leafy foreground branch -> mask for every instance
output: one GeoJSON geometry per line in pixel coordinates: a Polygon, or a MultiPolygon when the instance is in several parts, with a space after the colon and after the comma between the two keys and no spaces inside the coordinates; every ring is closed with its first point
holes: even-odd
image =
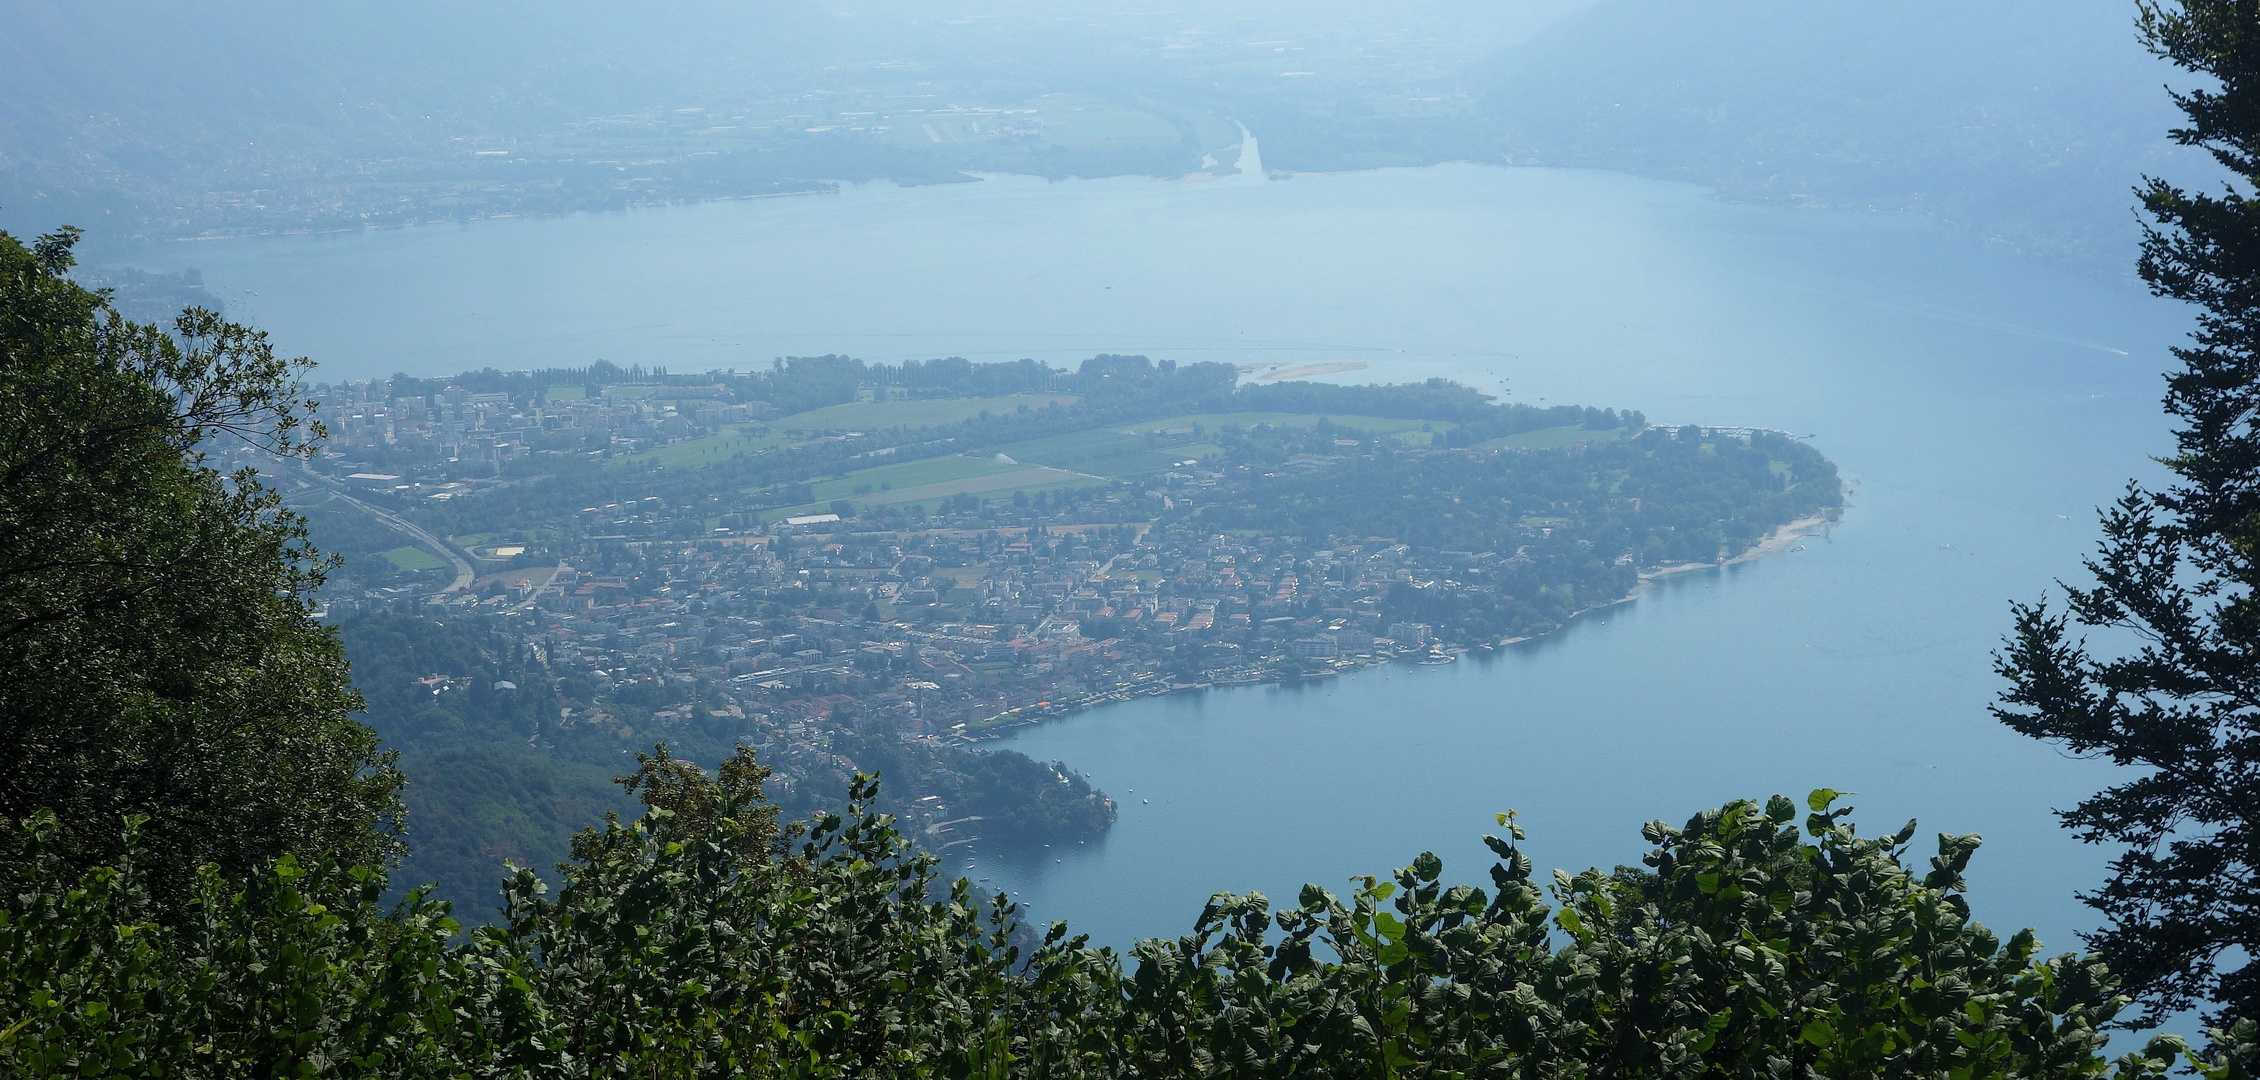
{"type": "Polygon", "coordinates": [[[417,897],[384,913],[378,873],[282,859],[246,882],[203,873],[183,921],[160,927],[136,858],[74,876],[54,851],[55,821],[44,814],[16,828],[0,941],[0,1059],[14,1075],[949,1076],[1284,1076],[1963,1077],[2148,1075],[2183,1058],[2217,1080],[2253,1075],[2256,1037],[2248,1020],[2200,1056],[2170,1038],[2108,1063],[2100,1030],[2126,1004],[2097,960],[2069,955],[2041,961],[2029,930],[2004,943],[1970,918],[1961,880],[1978,838],[1944,835],[1926,873],[1903,866],[1914,823],[1883,839],[1860,838],[1828,790],[1814,794],[1801,832],[1790,800],[1736,801],[1675,827],[1648,825],[1646,866],[1532,881],[1521,830],[1504,814],[1490,890],[1441,883],[1441,861],[1425,853],[1387,882],[1364,878],[1348,899],[1306,885],[1296,906],[1274,912],[1261,894],[1215,896],[1188,937],[1140,942],[1125,959],[1055,925],[1029,949],[1016,947],[1013,906],[949,881],[871,806],[877,784],[859,777],[849,811],[783,830],[760,788],[767,771],[743,752],[713,777],[661,751],[625,781],[648,806],[642,819],[582,834],[555,899],[529,870],[504,882],[508,921],[461,939],[444,906],[417,897]]]}

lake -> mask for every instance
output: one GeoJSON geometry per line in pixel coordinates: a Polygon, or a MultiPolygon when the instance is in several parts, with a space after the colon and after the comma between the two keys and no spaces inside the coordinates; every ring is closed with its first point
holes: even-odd
{"type": "Polygon", "coordinates": [[[2036,598],[2094,542],[2093,508],[2168,446],[2158,376],[2186,317],[2125,279],[2066,268],[1916,219],[1724,204],[1695,188],[1601,173],[1461,166],[1278,179],[1048,181],[1011,177],[909,190],[874,184],[827,195],[353,234],[173,244],[89,254],[154,270],[198,266],[231,309],[338,378],[616,361],[692,369],[764,366],[775,356],[840,352],[880,361],[946,355],[1070,363],[1102,350],[1190,360],[1365,364],[1343,381],[1451,377],[1528,401],[1642,409],[1653,421],[1772,426],[1806,434],[1857,483],[1842,524],[1795,552],[1677,579],[1552,637],[1444,667],[1393,667],[1299,688],[1254,688],[1135,701],[1028,730],[1005,744],[1086,772],[1122,804],[1121,821],[1102,843],[1039,852],[957,851],[951,866],[1016,891],[1038,919],[1065,918],[1109,943],[1186,930],[1210,891],[1260,888],[1285,899],[1306,879],[1337,888],[1435,849],[1455,879],[1487,883],[1481,837],[1496,810],[1519,809],[1541,869],[1637,862],[1639,826],[1746,796],[1845,788],[1871,834],[1920,816],[1926,829],[1986,834],[1971,875],[1979,916],[1999,928],[2033,924],[2059,950],[2091,921],[2071,894],[2096,882],[2104,854],[2070,842],[2049,815],[2105,782],[2109,769],[2015,737],[1986,715],[2000,684],[1990,666],[2011,598],[2036,598]]]}

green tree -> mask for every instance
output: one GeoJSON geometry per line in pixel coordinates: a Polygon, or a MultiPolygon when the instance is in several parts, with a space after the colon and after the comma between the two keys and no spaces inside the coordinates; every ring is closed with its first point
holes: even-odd
{"type": "MultiPolygon", "coordinates": [[[[1443,882],[1441,861],[1426,853],[1385,881],[1369,878],[1346,900],[1307,885],[1295,906],[1274,912],[1261,894],[1215,896],[1190,937],[1139,944],[1122,1045],[1141,1075],[1640,1077],[2081,1077],[2108,1072],[2100,1029],[2126,1002],[2094,957],[2041,958],[2030,930],[2005,942],[1972,919],[1961,880],[1978,838],[1941,835],[1927,874],[1902,864],[1915,823],[1883,839],[1860,838],[1826,789],[1811,795],[1803,831],[1791,800],[1739,801],[1696,815],[1680,828],[1650,823],[1645,867],[1554,875],[1549,908],[1509,814],[1509,838],[1492,837],[1495,893],[1443,882]]],[[[2168,1043],[2120,1063],[2136,1074],[2162,1066],[2181,1047],[2168,1043]]]]}
{"type": "Polygon", "coordinates": [[[309,455],[318,436],[295,378],[306,362],[278,359],[261,333],[191,308],[168,331],[128,321],[66,276],[76,235],[68,229],[28,245],[0,232],[0,815],[12,821],[53,810],[61,850],[80,868],[117,857],[121,819],[142,816],[151,890],[178,899],[208,862],[230,876],[255,872],[284,852],[379,868],[395,853],[399,779],[370,731],[351,718],[358,705],[336,637],[308,621],[305,598],[322,572],[297,521],[249,468],[222,474],[206,455],[222,439],[286,457],[309,455]]]}
{"type": "Polygon", "coordinates": [[[117,864],[76,872],[53,814],[44,812],[0,836],[17,856],[13,885],[0,913],[0,1076],[216,1077],[465,1075],[502,1055],[484,1034],[525,1028],[505,978],[479,954],[449,941],[459,929],[443,907],[416,896],[388,912],[379,906],[383,874],[285,855],[254,873],[225,877],[210,864],[192,874],[186,888],[163,882],[177,898],[160,902],[151,892],[159,877],[136,820],[122,828],[117,864]]]}
{"type": "Polygon", "coordinates": [[[2260,1017],[2260,753],[2260,457],[2260,201],[2260,4],[2249,0],[2182,0],[2141,4],[2140,30],[2151,49],[2213,86],[2173,95],[2189,124],[2172,132],[2177,142],[2206,150],[2236,177],[2220,194],[2188,191],[2151,177],[2140,194],[2149,216],[2139,270],[2154,292],[2197,307],[2196,328],[2167,379],[2166,409],[2180,422],[2169,482],[2158,491],[2135,485],[2102,514],[2104,537],[2087,565],[2094,585],[2070,588],[2063,612],[2043,602],[2015,607],[2015,628],[1997,665],[2012,684],[1994,713],[2016,730],[2137,771],[2059,816],[2090,843],[2123,845],[2103,886],[2083,897],[2107,919],[2092,941],[2158,1016],[2209,1001],[2229,1016],[2260,1017]],[[2093,651],[2074,626],[2129,643],[2124,650],[2093,651]]]}
{"type": "Polygon", "coordinates": [[[374,906],[378,876],[286,857],[236,883],[202,872],[179,932],[154,934],[137,841],[119,864],[72,875],[54,855],[51,815],[0,833],[31,852],[22,886],[0,895],[0,1074],[29,1075],[680,1077],[1160,1077],[1869,1078],[2155,1077],[2183,1057],[2214,1080],[2250,1080],[2260,1049],[2248,1020],[2198,1056],[2172,1038],[2110,1062],[2100,1029],[2126,1002],[2094,956],[2042,959],[2029,931],[2003,941],[1973,920],[1961,890],[1976,838],[1943,835],[1926,871],[1904,864],[1914,825],[1882,838],[1860,838],[1830,792],[1815,792],[1801,830],[1790,800],[1735,801],[1676,827],[1650,824],[1645,867],[1555,875],[1550,906],[1514,831],[1494,840],[1493,891],[1446,883],[1432,853],[1344,898],[1306,885],[1296,905],[1275,911],[1260,894],[1214,896],[1187,937],[1139,943],[1132,966],[1053,925],[1039,937],[1019,925],[1012,905],[951,881],[873,808],[874,784],[858,776],[847,811],[783,828],[760,790],[767,771],[742,753],[713,777],[658,750],[623,781],[646,802],[643,818],[584,833],[554,900],[528,870],[508,881],[509,920],[456,941],[444,910],[416,897],[389,915],[374,906]]]}

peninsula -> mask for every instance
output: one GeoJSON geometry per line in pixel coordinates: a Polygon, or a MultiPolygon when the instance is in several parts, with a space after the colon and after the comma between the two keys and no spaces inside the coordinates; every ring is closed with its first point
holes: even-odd
{"type": "MultiPolygon", "coordinates": [[[[1656,572],[1741,558],[1782,530],[1828,519],[1842,504],[1836,468],[1808,445],[1778,431],[1651,425],[1637,411],[1505,404],[1451,382],[1351,387],[1289,379],[1243,385],[1232,367],[1101,355],[1068,372],[1036,363],[868,365],[841,357],[794,358],[757,373],[569,369],[319,387],[330,449],[293,497],[322,547],[346,559],[326,596],[378,728],[427,779],[432,829],[513,816],[527,803],[587,808],[602,802],[601,774],[654,740],[693,760],[717,759],[739,742],[759,747],[787,808],[841,789],[855,770],[886,772],[891,808],[946,842],[968,835],[1044,842],[1095,835],[1113,819],[1113,805],[1065,766],[975,747],[1007,728],[1134,696],[1213,686],[1317,678],[1389,660],[1429,661],[1555,630],[1578,612],[1625,599],[1656,572]],[[564,774],[587,780],[582,801],[530,794],[564,774]]],[[[536,863],[546,852],[536,836],[505,849],[536,863]]]]}

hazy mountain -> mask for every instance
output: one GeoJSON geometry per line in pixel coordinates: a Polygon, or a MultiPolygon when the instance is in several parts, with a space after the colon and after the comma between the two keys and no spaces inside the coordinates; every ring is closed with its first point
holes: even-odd
{"type": "Polygon", "coordinates": [[[378,3],[293,4],[267,0],[128,3],[118,0],[8,0],[0,42],[0,199],[14,220],[76,218],[99,229],[106,214],[145,216],[158,231],[191,225],[211,215],[197,200],[219,190],[255,207],[263,194],[327,183],[397,183],[397,162],[449,161],[469,173],[475,144],[557,129],[573,121],[737,89],[805,86],[813,60],[836,55],[835,19],[807,4],[666,0],[631,7],[574,0],[457,5],[425,0],[378,3]]]}
{"type": "Polygon", "coordinates": [[[1498,121],[1503,152],[1510,160],[1596,167],[1711,184],[1727,196],[1921,212],[1972,227],[2017,244],[2123,266],[2135,234],[2130,190],[2145,170],[2187,179],[2212,175],[2206,161],[2170,145],[2164,133],[2178,117],[2162,90],[2170,69],[2136,41],[2132,5],[2121,0],[1857,0],[1816,5],[1778,0],[1732,0],[1696,5],[1650,0],[1604,0],[1488,63],[1485,110],[1498,121]]]}
{"type": "Polygon", "coordinates": [[[1059,176],[1186,172],[1217,156],[1229,168],[1240,120],[1279,137],[1291,168],[1420,163],[1466,155],[1434,130],[1465,131],[1473,96],[1450,85],[1460,72],[1588,0],[1416,0],[1385,6],[1354,0],[1236,0],[1184,10],[1122,10],[1115,4],[982,0],[950,8],[892,0],[674,0],[631,6],[576,0],[457,5],[421,0],[387,3],[6,0],[0,47],[0,224],[27,232],[74,220],[104,235],[331,228],[793,190],[828,179],[948,180],[970,168],[1059,176]],[[938,110],[970,123],[928,132],[902,115],[938,110]]]}
{"type": "Polygon", "coordinates": [[[1724,196],[1930,214],[2030,248],[2123,268],[2134,232],[2129,190],[2144,170],[2200,178],[2210,167],[2167,144],[2166,67],[2140,49],[2126,0],[1850,0],[1824,5],[1748,0],[1689,5],[1653,0],[1521,0],[1515,3],[1238,0],[1188,10],[990,0],[945,8],[896,0],[669,0],[627,7],[590,0],[285,4],[276,0],[0,0],[0,226],[31,232],[70,220],[114,236],[357,226],[799,190],[831,180],[947,181],[981,169],[1050,175],[1176,174],[1231,159],[1239,121],[1258,132],[1272,168],[1313,171],[1468,160],[1594,167],[1714,185],[1724,196]],[[937,111],[959,126],[924,127],[937,111]]]}

